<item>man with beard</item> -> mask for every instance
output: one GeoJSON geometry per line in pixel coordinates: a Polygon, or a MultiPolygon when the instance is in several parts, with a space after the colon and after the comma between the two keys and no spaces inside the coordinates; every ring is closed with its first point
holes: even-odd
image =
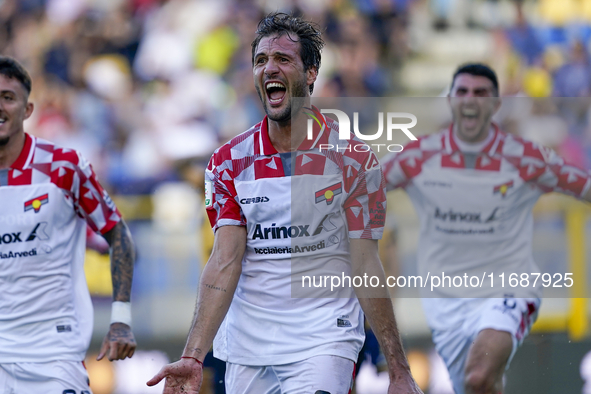
{"type": "Polygon", "coordinates": [[[130,295],[135,254],[130,234],[119,212],[98,181],[90,164],[76,151],[60,147],[24,132],[23,122],[32,115],[34,104],[28,101],[31,90],[31,78],[23,67],[12,58],[0,57],[0,202],[0,357],[0,388],[6,393],[90,393],[88,378],[83,362],[91,338],[93,323],[93,311],[83,267],[87,224],[93,230],[101,233],[110,245],[114,303],[110,327],[97,359],[118,360],[133,356],[136,346],[131,327],[130,295]]]}
{"type": "Polygon", "coordinates": [[[303,109],[307,107],[320,64],[320,51],[324,43],[316,26],[281,12],[266,16],[260,23],[252,47],[254,82],[267,116],[257,125],[215,151],[206,172],[206,207],[215,233],[214,250],[202,274],[194,319],[181,360],[164,367],[148,384],[153,385],[166,378],[164,393],[199,393],[202,377],[202,362],[213,341],[215,356],[227,361],[226,390],[234,394],[327,394],[348,394],[352,385],[354,365],[364,339],[362,307],[379,340],[387,360],[391,381],[389,393],[420,393],[411,376],[398,333],[391,302],[386,291],[357,298],[313,293],[300,290],[299,297],[292,297],[292,291],[305,274],[322,272],[365,273],[385,279],[377,251],[377,240],[382,234],[385,209],[385,183],[374,152],[355,152],[350,146],[364,143],[355,139],[340,142],[346,148],[338,152],[318,150],[319,145],[338,141],[338,124],[317,113],[324,126],[315,128],[313,139],[306,139],[305,120],[303,109]]]}
{"type": "Polygon", "coordinates": [[[501,131],[491,120],[500,105],[497,77],[492,69],[482,64],[468,64],[458,68],[454,75],[448,99],[453,121],[449,128],[412,142],[399,153],[383,159],[383,169],[389,189],[401,187],[408,193],[418,213],[421,225],[417,256],[419,273],[449,277],[487,274],[481,287],[458,291],[438,288],[422,301],[437,350],[446,362],[456,394],[500,394],[503,390],[503,375],[518,347],[528,333],[537,316],[540,305],[541,281],[534,287],[535,275],[518,287],[501,286],[499,274],[540,273],[532,257],[533,222],[532,207],[543,193],[554,191],[569,194],[587,201],[591,200],[591,177],[588,172],[568,164],[551,150],[501,131]],[[489,276],[495,279],[494,287],[490,285],[489,276]]]}

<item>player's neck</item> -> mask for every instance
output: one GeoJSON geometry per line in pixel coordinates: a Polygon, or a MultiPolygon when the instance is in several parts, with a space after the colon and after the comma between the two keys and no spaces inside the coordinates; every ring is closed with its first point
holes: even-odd
{"type": "Polygon", "coordinates": [[[488,132],[483,135],[482,138],[479,138],[475,141],[471,141],[473,140],[467,141],[459,137],[459,136],[456,132],[455,135],[456,142],[461,151],[466,152],[479,152],[491,141],[494,136],[494,129],[492,125],[488,128],[488,132]]]}
{"type": "Polygon", "coordinates": [[[8,141],[4,144],[0,144],[0,170],[9,168],[18,158],[24,146],[26,138],[24,132],[20,132],[8,138],[8,141]]]}
{"type": "Polygon", "coordinates": [[[280,153],[284,153],[293,151],[297,149],[305,139],[305,127],[293,127],[291,126],[298,125],[302,126],[300,117],[294,121],[280,122],[269,120],[268,123],[268,132],[269,138],[274,148],[280,153]]]}

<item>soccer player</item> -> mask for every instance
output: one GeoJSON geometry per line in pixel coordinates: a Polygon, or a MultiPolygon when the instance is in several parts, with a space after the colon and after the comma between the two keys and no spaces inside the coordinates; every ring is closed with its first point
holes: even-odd
{"type": "MultiPolygon", "coordinates": [[[[467,64],[459,68],[454,74],[448,99],[454,121],[447,130],[412,141],[401,153],[384,158],[383,169],[389,189],[401,187],[405,189],[417,210],[421,225],[417,260],[421,274],[443,273],[450,277],[468,272],[493,273],[496,279],[498,273],[539,273],[533,260],[532,251],[533,224],[532,207],[543,193],[553,191],[570,194],[587,201],[591,199],[591,178],[588,172],[567,164],[551,150],[503,132],[490,120],[500,105],[498,82],[494,71],[482,64],[467,64]]],[[[507,296],[499,292],[501,284],[492,287],[487,283],[475,293],[465,293],[469,298],[461,298],[441,290],[431,295],[439,298],[423,298],[423,304],[436,348],[446,363],[457,394],[498,394],[502,392],[504,371],[535,320],[540,306],[540,286],[512,289],[520,293],[507,296]]]]}
{"type": "Polygon", "coordinates": [[[134,258],[134,250],[130,234],[116,207],[98,182],[90,164],[76,151],[60,147],[24,132],[23,122],[32,114],[34,106],[28,99],[31,89],[31,80],[25,69],[12,58],[0,57],[0,319],[0,388],[8,393],[90,393],[88,378],[83,362],[92,335],[93,311],[83,269],[87,223],[94,231],[100,231],[110,245],[114,303],[110,328],[103,342],[98,359],[118,360],[133,356],[136,345],[131,329],[130,295],[134,258]]]}
{"type": "Polygon", "coordinates": [[[288,14],[274,13],[260,21],[252,48],[254,82],[267,116],[261,122],[215,151],[206,172],[206,199],[207,211],[215,233],[213,252],[202,274],[194,319],[181,360],[164,367],[148,384],[153,385],[166,378],[164,393],[199,393],[202,377],[202,362],[213,341],[215,356],[227,361],[226,390],[234,394],[346,394],[350,392],[355,362],[363,342],[363,309],[381,345],[388,363],[391,381],[389,393],[421,393],[411,376],[396,326],[392,304],[385,291],[381,298],[317,297],[300,288],[301,297],[292,297],[292,291],[305,275],[330,268],[335,272],[384,276],[377,250],[377,240],[383,229],[385,183],[374,152],[356,152],[349,147],[363,142],[356,139],[338,141],[338,124],[320,114],[323,126],[315,128],[312,140],[306,139],[306,130],[295,126],[305,122],[304,107],[309,107],[309,99],[320,66],[321,34],[314,25],[288,14]],[[328,142],[347,148],[339,151],[321,151],[317,147],[328,142]],[[293,98],[302,97],[306,104],[293,98]]]}

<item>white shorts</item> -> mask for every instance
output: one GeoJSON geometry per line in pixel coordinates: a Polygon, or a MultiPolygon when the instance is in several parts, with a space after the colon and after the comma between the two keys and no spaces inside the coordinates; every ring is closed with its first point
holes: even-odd
{"type": "Polygon", "coordinates": [[[92,394],[89,385],[88,375],[82,362],[66,361],[54,361],[43,363],[8,363],[0,364],[0,393],[7,394],[92,394]]]}
{"type": "Polygon", "coordinates": [[[354,376],[355,365],[353,361],[337,356],[323,355],[309,358],[305,360],[289,364],[274,366],[246,366],[237,364],[227,363],[226,376],[226,392],[234,394],[350,394],[354,376]]]}
{"type": "Polygon", "coordinates": [[[538,315],[540,299],[504,298],[495,298],[491,299],[472,300],[468,302],[475,302],[472,309],[474,312],[466,316],[460,326],[451,327],[447,330],[433,331],[433,341],[438,352],[443,359],[448,369],[456,394],[464,394],[464,370],[469,350],[479,332],[485,329],[492,329],[510,333],[513,340],[513,349],[507,364],[507,369],[517,350],[529,332],[538,315]]]}

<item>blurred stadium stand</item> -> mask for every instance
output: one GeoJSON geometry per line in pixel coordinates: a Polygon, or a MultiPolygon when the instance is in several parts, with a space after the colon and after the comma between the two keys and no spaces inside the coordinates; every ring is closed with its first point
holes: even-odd
{"type": "MultiPolygon", "coordinates": [[[[212,238],[204,219],[201,200],[204,167],[214,148],[259,121],[263,115],[251,78],[250,45],[258,20],[269,11],[284,10],[316,21],[325,31],[326,46],[315,95],[320,97],[445,96],[452,71],[463,61],[486,61],[498,71],[503,95],[519,97],[519,113],[503,115],[502,123],[508,131],[548,144],[570,159],[591,168],[591,138],[589,100],[591,89],[591,0],[85,0],[0,0],[0,53],[18,58],[32,74],[34,114],[26,123],[27,132],[79,150],[88,158],[128,221],[139,250],[133,293],[134,328],[141,352],[133,360],[113,364],[89,363],[95,394],[160,392],[134,383],[146,380],[145,372],[180,355],[191,319],[199,274],[212,238]],[[569,105],[548,101],[528,101],[527,97],[579,97],[569,105]]],[[[589,362],[580,363],[590,348],[586,301],[576,302],[567,299],[545,300],[539,324],[517,357],[508,378],[507,393],[582,393],[585,378],[591,377],[589,362]],[[524,376],[542,376],[536,385],[524,376]]],[[[588,208],[556,196],[546,196],[536,210],[535,255],[541,266],[560,273],[575,266],[587,277],[588,208]]],[[[429,394],[449,393],[440,362],[433,354],[426,324],[417,299],[396,299],[397,313],[408,349],[416,352],[412,364],[429,394]]],[[[418,227],[410,202],[402,192],[389,197],[396,217],[397,251],[401,273],[413,272],[418,227]]],[[[106,329],[110,307],[107,257],[89,250],[87,273],[95,303],[96,317],[92,354],[106,329]]],[[[379,378],[367,369],[357,393],[380,393],[379,378]]],[[[217,385],[212,376],[209,390],[217,385]]]]}

